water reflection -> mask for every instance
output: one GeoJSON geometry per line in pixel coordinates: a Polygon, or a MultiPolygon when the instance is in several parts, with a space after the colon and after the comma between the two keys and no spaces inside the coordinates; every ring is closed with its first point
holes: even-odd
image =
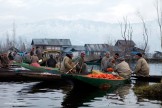
{"type": "Polygon", "coordinates": [[[18,92],[21,93],[29,93],[33,94],[36,93],[40,93],[53,92],[55,90],[62,90],[63,92],[64,93],[65,93],[70,90],[72,89],[72,85],[68,82],[39,82],[34,85],[30,86],[29,86],[25,88],[21,89],[22,90],[18,92]]]}
{"type": "MultiPolygon", "coordinates": [[[[66,93],[72,89],[72,87],[70,83],[64,82],[38,82],[32,85],[23,87],[20,91],[16,92],[18,93],[18,99],[17,97],[18,103],[24,103],[24,105],[23,107],[41,108],[46,108],[44,107],[53,108],[55,107],[60,108],[61,106],[62,99],[66,93]]],[[[18,105],[16,106],[14,107],[22,107],[18,105]]]]}
{"type": "MultiPolygon", "coordinates": [[[[133,108],[140,107],[154,107],[159,108],[162,106],[160,101],[144,98],[134,93],[134,89],[132,88],[142,87],[140,86],[150,85],[150,83],[148,82],[143,82],[136,80],[138,81],[134,81],[130,84],[124,85],[114,89],[110,89],[109,91],[103,91],[89,87],[89,88],[84,85],[79,85],[74,87],[69,83],[63,82],[22,82],[18,83],[14,82],[6,82],[0,83],[0,108],[22,107],[39,108],[59,108],[64,107],[68,108],[83,107],[114,107],[135,107],[133,108]]],[[[162,65],[162,64],[150,64],[150,70],[151,74],[154,74],[161,75],[162,65]]],[[[95,70],[99,67],[94,67],[95,70]]]]}
{"type": "MultiPolygon", "coordinates": [[[[85,88],[81,87],[80,90],[78,87],[74,87],[73,89],[66,94],[63,100],[62,105],[64,108],[76,108],[81,106],[88,107],[89,105],[85,103],[87,103],[93,101],[95,101],[95,98],[102,97],[106,95],[107,91],[103,91],[98,89],[92,88],[85,88]]],[[[112,89],[107,92],[111,92],[114,90],[112,89]]]]}
{"type": "Polygon", "coordinates": [[[146,107],[161,107],[161,101],[153,100],[146,99],[134,94],[133,88],[136,87],[140,86],[139,82],[135,87],[134,84],[129,84],[125,85],[115,88],[111,89],[108,91],[103,91],[98,89],[90,88],[86,88],[80,87],[82,88],[76,87],[72,88],[71,84],[63,83],[62,84],[50,82],[32,82],[30,83],[0,83],[0,98],[1,96],[0,103],[2,103],[0,107],[4,108],[15,107],[20,107],[41,108],[47,108],[45,107],[52,108],[61,108],[61,107],[65,108],[88,107],[141,107],[139,106],[146,107]]]}

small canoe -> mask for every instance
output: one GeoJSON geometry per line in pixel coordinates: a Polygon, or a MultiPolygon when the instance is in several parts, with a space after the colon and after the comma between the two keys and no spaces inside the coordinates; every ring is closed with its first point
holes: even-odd
{"type": "Polygon", "coordinates": [[[19,72],[18,75],[26,78],[29,80],[34,81],[52,81],[61,80],[61,74],[54,74],[46,72],[39,72],[41,73],[37,72],[19,72]]]}
{"type": "Polygon", "coordinates": [[[57,68],[44,67],[44,66],[39,67],[35,67],[30,65],[26,63],[15,63],[15,64],[23,67],[32,71],[45,72],[53,73],[56,74],[60,74],[59,69],[57,68]]]}
{"type": "Polygon", "coordinates": [[[94,62],[84,62],[88,65],[100,65],[102,63],[94,62]]]}
{"type": "Polygon", "coordinates": [[[143,76],[139,76],[133,75],[131,76],[133,81],[134,80],[135,80],[149,82],[161,82],[162,80],[162,76],[158,75],[151,75],[147,77],[143,76]]]}
{"type": "MultiPolygon", "coordinates": [[[[16,81],[16,82],[19,81],[29,81],[29,79],[27,79],[19,75],[19,73],[17,73],[17,70],[4,68],[0,68],[0,81],[4,82],[5,80],[5,82],[16,81]]],[[[19,71],[24,72],[30,72],[32,71],[26,70],[20,70],[19,68],[19,71]]]]}
{"type": "Polygon", "coordinates": [[[62,74],[62,77],[67,79],[71,79],[74,83],[75,84],[77,84],[78,83],[77,81],[82,82],[85,84],[87,84],[93,87],[96,87],[102,89],[107,90],[111,88],[113,88],[117,86],[125,84],[129,82],[129,79],[123,79],[125,78],[121,79],[111,79],[97,78],[91,78],[86,75],[78,75],[66,74],[62,74]],[[76,81],[76,83],[74,82],[76,81]]]}

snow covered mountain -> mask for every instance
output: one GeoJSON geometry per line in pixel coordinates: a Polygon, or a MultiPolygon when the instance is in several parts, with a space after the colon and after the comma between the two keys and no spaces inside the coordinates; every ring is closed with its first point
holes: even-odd
{"type": "MultiPolygon", "coordinates": [[[[37,22],[29,23],[16,23],[16,35],[17,39],[20,36],[26,38],[30,43],[33,38],[57,38],[70,39],[73,45],[83,45],[89,43],[89,44],[100,43],[107,43],[111,41],[114,45],[114,40],[122,39],[120,26],[117,22],[116,24],[112,23],[99,22],[84,20],[76,20],[68,21],[55,19],[53,20],[45,20],[37,22]]],[[[156,50],[161,50],[160,47],[160,42],[159,29],[158,25],[156,21],[151,21],[146,23],[149,31],[149,41],[150,51],[152,52],[156,50]]],[[[143,33],[143,29],[142,24],[136,23],[137,24],[132,24],[133,30],[133,39],[137,45],[142,42],[143,38],[142,33],[143,33]]],[[[0,37],[4,37],[7,30],[11,35],[13,27],[12,24],[6,25],[1,24],[3,25],[0,25],[0,30],[1,34],[0,37]]]]}

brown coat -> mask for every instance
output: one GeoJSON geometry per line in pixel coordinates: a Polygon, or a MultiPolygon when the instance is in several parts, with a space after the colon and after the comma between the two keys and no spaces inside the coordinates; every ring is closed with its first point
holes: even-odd
{"type": "Polygon", "coordinates": [[[35,56],[31,56],[31,63],[38,63],[39,59],[38,57],[34,55],[35,56]]]}
{"type": "Polygon", "coordinates": [[[116,65],[115,67],[115,71],[121,76],[125,78],[130,78],[131,72],[132,70],[130,68],[128,63],[124,61],[122,61],[122,62],[116,65]]]}
{"type": "Polygon", "coordinates": [[[104,56],[101,61],[101,69],[104,71],[106,71],[108,67],[109,58],[105,56],[104,56]]]}
{"type": "Polygon", "coordinates": [[[74,62],[73,64],[72,59],[68,58],[70,57],[65,56],[61,64],[61,66],[60,71],[66,73],[67,72],[74,67],[74,62]]]}
{"type": "Polygon", "coordinates": [[[149,66],[146,60],[142,57],[137,61],[137,63],[135,67],[134,73],[138,76],[149,76],[149,66]]]}

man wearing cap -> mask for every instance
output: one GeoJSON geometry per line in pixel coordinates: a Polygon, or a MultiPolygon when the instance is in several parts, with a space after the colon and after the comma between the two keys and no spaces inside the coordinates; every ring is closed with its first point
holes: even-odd
{"type": "Polygon", "coordinates": [[[87,73],[88,72],[88,68],[86,63],[83,62],[85,62],[84,58],[85,56],[85,52],[81,52],[80,54],[80,58],[79,56],[75,61],[75,63],[78,63],[76,67],[76,71],[79,73],[87,73]]]}
{"type": "Polygon", "coordinates": [[[75,66],[73,62],[72,63],[72,59],[73,55],[71,51],[70,51],[66,53],[66,55],[63,60],[61,64],[61,66],[60,71],[64,73],[71,73],[69,72],[74,73],[76,71],[75,68],[75,66]]]}
{"type": "Polygon", "coordinates": [[[119,59],[120,63],[115,66],[115,72],[116,72],[121,76],[127,79],[130,78],[132,70],[130,68],[129,64],[125,61],[124,57],[120,57],[119,59]]]}
{"type": "Polygon", "coordinates": [[[109,60],[108,65],[107,63],[108,67],[106,68],[113,68],[114,69],[116,65],[117,63],[118,65],[117,60],[119,58],[119,54],[117,53],[115,53],[114,56],[110,57],[109,60]]]}
{"type": "Polygon", "coordinates": [[[137,53],[135,57],[138,59],[137,63],[135,67],[134,74],[136,74],[138,76],[149,76],[149,66],[146,60],[143,58],[141,53],[137,53]]]}

